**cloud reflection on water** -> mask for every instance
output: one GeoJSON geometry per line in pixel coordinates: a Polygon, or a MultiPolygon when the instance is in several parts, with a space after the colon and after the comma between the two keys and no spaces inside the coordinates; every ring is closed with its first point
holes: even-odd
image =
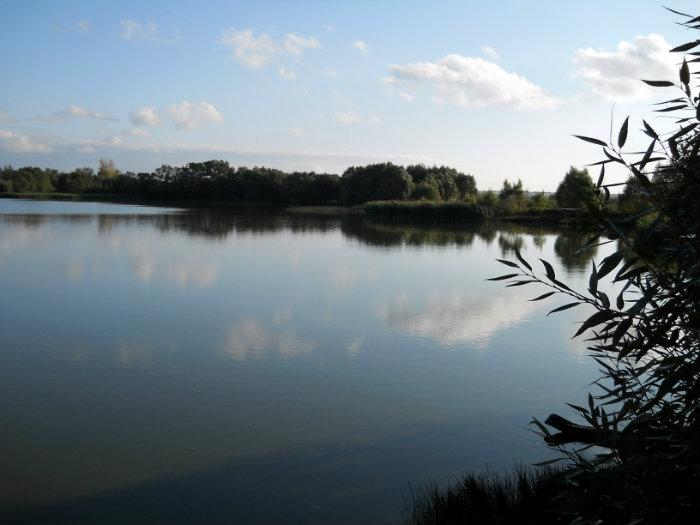
{"type": "Polygon", "coordinates": [[[485,294],[467,290],[451,291],[430,291],[421,302],[404,294],[400,294],[384,302],[376,311],[377,317],[388,327],[408,334],[429,337],[444,346],[453,346],[465,344],[484,349],[496,332],[520,323],[541,307],[538,303],[529,302],[526,297],[514,297],[510,289],[508,295],[485,294]]]}
{"type": "Polygon", "coordinates": [[[292,331],[273,331],[254,319],[245,319],[236,323],[229,331],[223,345],[223,351],[234,359],[242,361],[261,358],[270,353],[276,353],[280,356],[286,358],[308,355],[316,348],[316,343],[312,341],[301,339],[292,331]]]}

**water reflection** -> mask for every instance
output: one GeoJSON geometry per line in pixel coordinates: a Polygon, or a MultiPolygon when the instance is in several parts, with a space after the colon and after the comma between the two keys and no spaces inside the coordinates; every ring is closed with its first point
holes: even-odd
{"type": "Polygon", "coordinates": [[[272,329],[253,319],[245,319],[235,324],[228,333],[224,346],[224,352],[237,360],[246,360],[252,358],[261,358],[268,352],[276,352],[280,356],[286,358],[301,356],[310,354],[316,346],[314,342],[299,339],[295,333],[290,331],[282,332],[272,329]]]}
{"type": "Polygon", "coordinates": [[[207,511],[241,524],[253,520],[229,496],[237,493],[241,501],[277,493],[276,505],[264,505],[270,522],[359,522],[358,507],[370,524],[398,517],[407,483],[448,476],[456,469],[510,466],[513,460],[536,461],[547,452],[523,429],[531,415],[552,410],[552,400],[577,396],[595,372],[567,346],[573,317],[544,318],[545,303],[527,301],[537,290],[509,289],[483,280],[500,270],[493,258],[512,257],[514,246],[535,263],[538,257],[552,261],[557,270],[580,268],[579,258],[563,248],[572,232],[552,228],[502,224],[452,225],[442,228],[381,223],[357,217],[306,217],[268,210],[148,210],[113,205],[90,213],[66,203],[42,213],[30,213],[15,202],[7,214],[0,200],[0,422],[0,521],[75,523],[95,521],[139,522],[138,501],[153,501],[161,523],[207,521],[207,511]],[[190,498],[199,514],[191,515],[172,496],[190,498]]]}
{"type": "Polygon", "coordinates": [[[475,294],[474,290],[457,291],[441,290],[429,292],[423,301],[417,301],[404,294],[397,296],[383,304],[377,311],[377,316],[390,328],[414,335],[430,337],[442,345],[451,346],[462,344],[472,345],[479,349],[484,349],[489,341],[496,333],[518,323],[532,312],[541,309],[541,303],[529,302],[523,293],[508,294],[499,289],[486,294],[475,294]]]}
{"type": "MultiPolygon", "coordinates": [[[[162,233],[176,232],[213,241],[225,241],[233,235],[264,235],[286,231],[294,233],[325,233],[338,230],[346,237],[365,245],[382,247],[405,246],[470,246],[476,238],[488,245],[497,240],[502,257],[512,256],[515,249],[523,250],[523,235],[528,236],[536,247],[542,249],[548,237],[555,237],[554,252],[566,269],[574,274],[585,271],[590,260],[597,252],[597,246],[584,251],[579,250],[593,237],[590,231],[571,228],[564,229],[547,225],[520,225],[508,223],[472,225],[468,224],[448,224],[438,228],[419,224],[407,225],[380,222],[356,217],[308,217],[286,214],[278,210],[215,210],[189,210],[166,214],[90,215],[63,214],[59,215],[33,215],[24,214],[0,215],[0,223],[15,227],[11,231],[15,238],[7,238],[8,233],[0,234],[0,251],[18,247],[24,242],[30,242],[47,222],[73,224],[96,224],[100,236],[111,237],[116,227],[123,229],[145,226],[151,227],[162,233]]],[[[194,281],[193,270],[209,274],[199,281],[203,286],[215,280],[216,268],[192,268],[193,264],[181,260],[171,274],[172,281],[182,284],[194,281]]],[[[151,261],[144,257],[136,257],[135,271],[146,279],[152,274],[151,261]]]]}

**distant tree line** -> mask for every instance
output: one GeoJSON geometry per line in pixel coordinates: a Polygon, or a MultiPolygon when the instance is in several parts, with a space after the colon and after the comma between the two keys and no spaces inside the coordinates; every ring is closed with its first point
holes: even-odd
{"type": "MultiPolygon", "coordinates": [[[[297,205],[357,205],[372,201],[406,201],[465,202],[495,209],[504,213],[514,213],[543,210],[556,207],[569,208],[581,207],[585,201],[601,196],[586,169],[569,168],[554,194],[526,191],[521,180],[505,179],[499,191],[478,192],[475,177],[445,166],[411,165],[404,167],[389,162],[350,167],[341,175],[311,172],[289,172],[263,167],[234,167],[222,160],[191,163],[178,167],[164,165],[151,172],[120,172],[110,159],[101,159],[97,172],[89,167],[78,168],[70,172],[34,167],[0,168],[0,193],[36,193],[109,194],[156,200],[187,199],[206,201],[263,203],[297,205]]],[[[635,178],[631,178],[616,200],[611,202],[624,211],[638,211],[648,205],[645,193],[635,178]]]]}
{"type": "Polygon", "coordinates": [[[68,173],[34,167],[13,168],[7,167],[0,169],[0,193],[105,193],[136,196],[152,199],[190,199],[216,201],[270,203],[305,205],[338,204],[355,205],[374,200],[442,200],[447,201],[472,198],[477,194],[476,182],[473,176],[448,167],[416,165],[405,167],[389,163],[382,163],[350,167],[342,175],[308,172],[286,172],[276,169],[260,167],[233,167],[228,162],[219,160],[191,163],[181,167],[164,165],[151,172],[120,173],[111,161],[102,158],[97,174],[90,168],[80,168],[68,173]]]}

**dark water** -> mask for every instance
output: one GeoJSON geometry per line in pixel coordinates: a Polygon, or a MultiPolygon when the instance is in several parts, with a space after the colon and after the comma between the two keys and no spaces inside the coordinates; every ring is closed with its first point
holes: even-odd
{"type": "Polygon", "coordinates": [[[587,235],[545,228],[452,226],[444,229],[377,224],[358,218],[317,218],[248,211],[190,211],[109,204],[0,200],[0,523],[393,523],[400,519],[411,489],[432,478],[448,481],[468,469],[499,469],[547,457],[548,451],[526,427],[530,417],[560,410],[565,401],[580,402],[596,372],[582,345],[569,339],[582,312],[546,317],[547,309],[568,301],[527,302],[544,290],[483,281],[508,270],[492,261],[519,246],[525,257],[549,259],[568,282],[583,283],[588,257],[574,254],[587,235]]]}

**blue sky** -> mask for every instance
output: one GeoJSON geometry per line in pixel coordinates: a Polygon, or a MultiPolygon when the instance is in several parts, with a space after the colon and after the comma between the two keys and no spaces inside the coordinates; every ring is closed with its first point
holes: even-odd
{"type": "MultiPolygon", "coordinates": [[[[96,165],[99,157],[111,157],[121,170],[150,170],[160,165],[223,157],[235,165],[255,165],[341,173],[348,165],[372,162],[446,164],[474,174],[481,188],[498,188],[505,177],[522,178],[527,188],[553,190],[569,166],[598,160],[599,152],[570,137],[574,133],[607,137],[612,108],[617,122],[632,113],[633,130],[661,93],[647,90],[636,78],[674,78],[677,58],[666,53],[668,47],[696,37],[674,24],[675,18],[653,1],[577,2],[547,1],[351,1],[50,2],[4,1],[0,5],[0,164],[35,165],[65,169],[96,165]]],[[[696,2],[677,0],[672,8],[692,13],[696,2]]]]}

